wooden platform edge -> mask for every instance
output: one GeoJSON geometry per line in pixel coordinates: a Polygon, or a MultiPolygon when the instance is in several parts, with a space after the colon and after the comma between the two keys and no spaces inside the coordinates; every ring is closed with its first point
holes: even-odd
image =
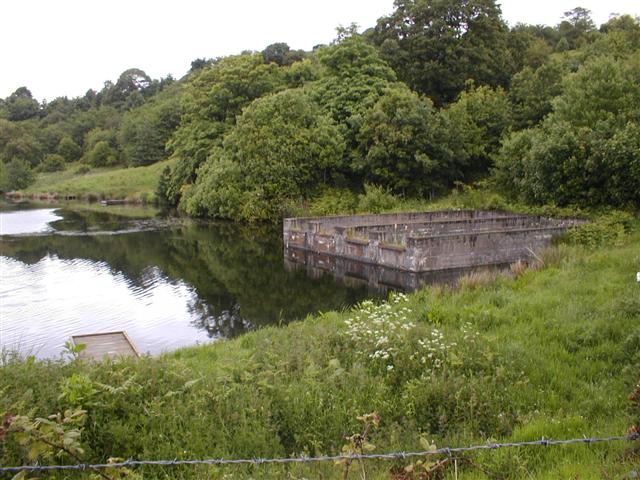
{"type": "Polygon", "coordinates": [[[77,346],[83,342],[78,342],[75,340],[84,337],[93,337],[106,335],[110,335],[121,334],[125,338],[127,342],[130,346],[134,353],[137,358],[142,357],[137,347],[133,341],[129,336],[126,331],[114,331],[94,333],[84,334],[71,335],[71,341],[74,346],[77,346]]]}

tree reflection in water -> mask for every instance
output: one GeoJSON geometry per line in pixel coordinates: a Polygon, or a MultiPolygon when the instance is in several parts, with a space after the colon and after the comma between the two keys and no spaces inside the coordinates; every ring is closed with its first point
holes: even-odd
{"type": "MultiPolygon", "coordinates": [[[[147,290],[162,282],[191,289],[184,317],[186,323],[214,338],[229,338],[266,325],[283,324],[315,312],[346,308],[372,295],[365,286],[351,287],[336,283],[330,274],[311,279],[304,271],[287,271],[284,266],[281,230],[277,227],[243,227],[236,224],[142,218],[109,214],[108,207],[103,211],[59,209],[56,213],[64,218],[52,224],[63,234],[16,237],[5,237],[0,244],[0,254],[20,261],[28,265],[37,263],[47,256],[55,256],[61,259],[84,259],[107,265],[113,275],[123,276],[130,290],[147,290]],[[94,234],[105,231],[113,234],[94,234]]],[[[96,312],[96,325],[100,325],[100,314],[96,312]]]]}
{"type": "Polygon", "coordinates": [[[211,306],[200,298],[196,297],[193,301],[188,304],[189,310],[193,317],[191,323],[197,328],[205,330],[210,338],[231,338],[254,328],[249,320],[241,316],[240,311],[240,306],[237,302],[229,308],[217,312],[213,312],[211,306]]]}

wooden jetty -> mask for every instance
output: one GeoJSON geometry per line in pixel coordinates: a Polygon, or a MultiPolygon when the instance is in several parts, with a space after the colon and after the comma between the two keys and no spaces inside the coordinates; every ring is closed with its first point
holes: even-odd
{"type": "Polygon", "coordinates": [[[128,335],[123,331],[118,331],[114,332],[109,332],[93,334],[75,335],[70,338],[75,346],[82,344],[86,346],[79,354],[79,359],[99,361],[103,360],[105,356],[112,358],[123,356],[132,356],[139,357],[140,355],[135,345],[128,335]]]}

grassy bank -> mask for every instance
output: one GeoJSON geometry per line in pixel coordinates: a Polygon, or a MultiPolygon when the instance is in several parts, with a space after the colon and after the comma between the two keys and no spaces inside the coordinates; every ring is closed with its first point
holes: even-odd
{"type": "Polygon", "coordinates": [[[452,209],[472,209],[501,210],[539,215],[579,217],[597,217],[608,210],[596,211],[592,209],[587,211],[573,207],[567,208],[561,208],[554,206],[534,206],[516,203],[504,196],[489,182],[484,181],[474,185],[460,185],[450,191],[433,199],[404,197],[393,195],[381,187],[373,185],[367,185],[363,192],[358,193],[348,189],[327,188],[316,191],[307,201],[291,211],[289,216],[315,216],[417,211],[428,211],[452,209]]]}
{"type": "MultiPolygon", "coordinates": [[[[325,313],[282,328],[266,328],[234,340],[181,350],[161,357],[94,365],[78,362],[17,361],[6,355],[0,370],[0,411],[27,416],[21,422],[70,409],[87,410],[78,440],[83,461],[104,461],[110,458],[226,458],[337,454],[347,442],[344,438],[363,429],[357,416],[377,411],[381,423],[368,437],[376,452],[418,450],[430,443],[440,446],[457,446],[475,443],[625,434],[632,421],[628,397],[640,375],[640,286],[634,277],[640,268],[640,234],[636,220],[633,233],[611,245],[589,248],[577,245],[560,245],[543,254],[544,265],[511,278],[468,277],[455,290],[433,287],[408,296],[396,295],[383,305],[365,303],[349,311],[325,313]]],[[[628,454],[631,444],[612,444],[504,450],[464,455],[458,462],[458,478],[621,478],[638,465],[638,455],[628,454]]],[[[344,466],[329,464],[246,467],[149,467],[136,471],[146,478],[228,478],[241,475],[256,478],[342,478],[344,466]]],[[[18,464],[39,458],[42,463],[75,461],[65,453],[53,458],[44,446],[28,459],[30,442],[9,433],[0,445],[0,464],[18,464]]],[[[369,478],[387,478],[411,465],[410,460],[368,462],[366,467],[369,478]]],[[[412,472],[394,478],[427,478],[418,464],[412,472]]],[[[358,465],[354,465],[349,478],[359,478],[358,465]]],[[[445,478],[455,478],[452,467],[443,471],[445,478]]],[[[75,426],[72,420],[62,430],[75,426]]]]}
{"type": "Polygon", "coordinates": [[[55,193],[62,196],[74,195],[80,198],[109,199],[123,199],[148,202],[153,201],[157,184],[163,169],[171,164],[170,160],[143,167],[128,168],[94,169],[84,173],[78,173],[78,165],[73,165],[63,171],[37,174],[35,183],[21,192],[26,195],[45,193],[55,193]]]}

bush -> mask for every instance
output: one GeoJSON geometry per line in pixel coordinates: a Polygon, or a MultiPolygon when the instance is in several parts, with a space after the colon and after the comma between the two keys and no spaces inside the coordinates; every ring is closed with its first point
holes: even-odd
{"type": "Polygon", "coordinates": [[[0,191],[5,192],[23,189],[27,187],[33,183],[35,179],[31,170],[29,163],[21,159],[15,158],[8,163],[5,163],[0,160],[0,191]]]}
{"type": "Polygon", "coordinates": [[[493,192],[486,188],[483,188],[482,182],[476,185],[468,185],[457,183],[458,189],[454,191],[453,197],[457,205],[463,208],[475,210],[506,210],[510,204],[500,194],[493,192]]]}
{"type": "Polygon", "coordinates": [[[373,213],[379,213],[383,211],[391,209],[399,204],[399,199],[382,187],[377,185],[365,184],[365,193],[358,195],[358,203],[357,210],[362,212],[373,213]]]}
{"type": "Polygon", "coordinates": [[[81,147],[77,145],[74,141],[70,136],[66,135],[67,136],[62,137],[56,149],[56,153],[63,157],[66,162],[72,162],[77,160],[81,157],[82,151],[81,147]]]}
{"type": "Polygon", "coordinates": [[[43,162],[39,165],[38,169],[43,172],[52,172],[64,170],[66,163],[65,158],[58,154],[49,154],[44,156],[43,162]]]}
{"type": "Polygon", "coordinates": [[[351,190],[345,189],[326,187],[320,191],[319,195],[312,199],[309,209],[309,213],[316,216],[349,214],[355,212],[358,206],[358,197],[351,190]]]}
{"type": "Polygon", "coordinates": [[[605,245],[619,245],[625,238],[631,229],[633,222],[633,216],[627,212],[616,211],[602,216],[591,222],[570,230],[567,234],[567,241],[572,244],[581,245],[593,248],[593,247],[605,245]]]}
{"type": "Polygon", "coordinates": [[[101,140],[96,143],[92,149],[87,152],[86,157],[88,163],[95,167],[103,167],[116,165],[118,162],[118,152],[105,141],[101,140]]]}
{"type": "Polygon", "coordinates": [[[441,186],[435,179],[444,176],[442,170],[447,168],[436,159],[437,153],[434,144],[435,133],[440,127],[430,100],[421,98],[403,85],[392,88],[387,88],[384,93],[364,116],[357,137],[359,154],[355,158],[353,163],[357,171],[368,181],[378,183],[395,192],[411,194],[422,194],[435,191],[441,186]]]}
{"type": "Polygon", "coordinates": [[[91,167],[88,165],[80,165],[75,171],[76,174],[81,175],[88,173],[91,171],[91,167]]]}

